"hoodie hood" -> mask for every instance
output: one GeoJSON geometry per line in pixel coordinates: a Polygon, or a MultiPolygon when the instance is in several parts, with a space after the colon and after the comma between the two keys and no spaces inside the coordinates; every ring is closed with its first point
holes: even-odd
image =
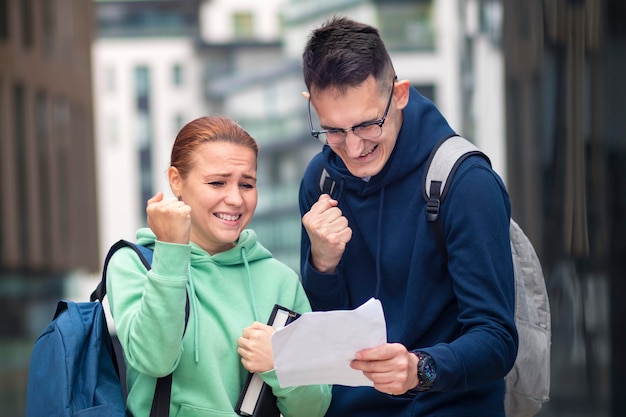
{"type": "Polygon", "coordinates": [[[376,192],[388,185],[423,167],[429,156],[431,150],[436,143],[443,138],[455,135],[455,133],[446,120],[433,103],[422,95],[414,88],[410,87],[410,98],[407,105],[403,110],[403,123],[390,157],[381,172],[374,176],[367,182],[351,174],[341,159],[330,147],[325,145],[323,151],[324,165],[331,177],[338,182],[341,194],[343,186],[363,197],[376,192]]]}
{"type": "MultiPolygon", "coordinates": [[[[246,262],[251,262],[272,257],[271,253],[257,241],[256,233],[251,229],[244,229],[241,233],[233,248],[213,255],[209,254],[196,244],[191,241],[191,263],[210,262],[223,266],[233,266],[242,265],[246,262]],[[245,251],[245,259],[242,255],[242,250],[245,251]]],[[[137,231],[137,243],[147,247],[153,249],[156,237],[150,228],[142,228],[137,231]]]]}
{"type": "MultiPolygon", "coordinates": [[[[376,279],[374,297],[379,298],[382,282],[382,243],[387,232],[384,227],[385,205],[390,203],[385,199],[385,189],[397,182],[402,183],[406,178],[415,177],[418,170],[423,170],[433,147],[441,138],[453,136],[454,132],[434,104],[411,87],[409,91],[410,96],[407,105],[403,110],[403,122],[393,150],[381,172],[366,181],[351,174],[342,160],[329,146],[324,146],[323,153],[324,166],[332,179],[336,182],[336,190],[333,194],[334,198],[340,201],[340,208],[345,209],[341,202],[343,193],[347,191],[358,198],[351,198],[350,209],[355,212],[368,213],[362,217],[363,223],[359,224],[351,221],[352,227],[370,227],[375,224],[376,232],[369,240],[368,250],[373,254],[376,279]]],[[[407,198],[410,196],[401,196],[395,193],[389,199],[407,198]]],[[[415,180],[415,189],[420,189],[420,183],[415,180]]],[[[391,202],[392,208],[395,203],[391,202]]]]}

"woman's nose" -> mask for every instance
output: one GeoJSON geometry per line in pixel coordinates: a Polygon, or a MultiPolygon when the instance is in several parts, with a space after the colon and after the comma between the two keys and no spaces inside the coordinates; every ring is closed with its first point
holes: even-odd
{"type": "Polygon", "coordinates": [[[241,194],[241,192],[238,186],[233,186],[228,189],[225,198],[226,203],[228,204],[237,206],[241,204],[243,200],[241,194]]]}

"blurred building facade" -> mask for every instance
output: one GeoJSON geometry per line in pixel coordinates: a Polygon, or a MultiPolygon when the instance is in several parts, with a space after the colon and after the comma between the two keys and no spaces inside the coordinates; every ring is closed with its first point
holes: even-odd
{"type": "MultiPolygon", "coordinates": [[[[166,173],[169,163],[171,146],[180,128],[194,118],[208,114],[224,114],[234,117],[226,108],[224,96],[238,89],[250,79],[257,79],[264,70],[281,59],[279,9],[281,2],[172,0],[132,1],[95,0],[98,31],[93,50],[96,123],[99,176],[101,255],[119,238],[133,239],[136,229],[145,225],[145,201],[159,190],[170,194],[166,173]]],[[[259,100],[242,103],[245,107],[258,109],[267,118],[272,114],[259,100]]]]}
{"type": "Polygon", "coordinates": [[[626,367],[620,355],[626,344],[622,329],[625,261],[626,151],[622,97],[626,84],[619,76],[626,71],[626,14],[622,0],[531,0],[524,2],[493,0],[92,0],[18,0],[0,0],[0,283],[1,338],[0,417],[22,415],[27,362],[33,339],[50,319],[56,299],[71,292],[66,283],[88,273],[96,277],[107,246],[120,238],[134,239],[135,230],[145,224],[145,199],[157,191],[168,191],[166,173],[172,141],[181,125],[198,116],[215,113],[233,117],[259,141],[259,207],[251,225],[275,256],[298,270],[300,223],[296,196],[302,171],[322,145],[309,135],[299,57],[308,33],[333,14],[341,14],[376,25],[388,45],[398,73],[436,103],[455,129],[486,151],[510,190],[514,215],[538,249],[550,291],[553,319],[552,399],[538,416],[625,416],[625,398],[621,395],[626,367]],[[94,29],[93,53],[88,53],[94,29]]]}
{"type": "Polygon", "coordinates": [[[202,68],[196,53],[196,43],[199,31],[198,14],[199,2],[195,0],[113,1],[95,0],[96,34],[92,49],[98,177],[98,192],[100,204],[100,255],[102,260],[111,244],[122,238],[134,241],[136,229],[145,225],[145,205],[147,200],[158,191],[169,192],[166,174],[172,142],[184,123],[207,112],[201,88],[202,68]]]}
{"type": "MultiPolygon", "coordinates": [[[[260,202],[252,225],[274,254],[297,270],[299,266],[299,231],[301,223],[297,203],[297,192],[303,171],[311,157],[321,149],[321,144],[308,133],[307,103],[300,94],[305,90],[301,73],[301,54],[309,33],[334,14],[347,16],[377,26],[385,40],[400,79],[409,79],[420,92],[435,102],[455,129],[462,132],[466,123],[474,128],[465,135],[488,151],[497,169],[504,175],[504,123],[480,123],[484,120],[502,120],[504,113],[502,92],[480,82],[467,83],[464,71],[475,65],[468,54],[460,54],[464,42],[481,43],[489,59],[478,59],[483,64],[482,73],[493,83],[503,79],[503,67],[499,45],[482,43],[484,38],[478,29],[470,33],[464,28],[478,25],[478,4],[455,1],[367,1],[344,0],[332,1],[288,0],[282,10],[283,25],[282,48],[284,57],[279,66],[269,70],[255,80],[249,79],[236,90],[230,90],[224,104],[227,113],[243,121],[261,144],[260,165],[260,202]],[[489,114],[475,113],[463,106],[465,96],[472,106],[481,101],[495,110],[489,114]],[[259,102],[254,98],[265,97],[267,115],[241,103],[259,102]]],[[[213,82],[218,85],[227,85],[219,79],[213,82]]],[[[497,27],[498,19],[492,19],[497,27]]]]}
{"type": "Polygon", "coordinates": [[[551,302],[553,334],[552,340],[551,399],[540,416],[598,417],[626,415],[626,398],[624,394],[626,371],[624,321],[626,314],[626,235],[626,141],[623,97],[626,92],[626,25],[626,3],[621,0],[533,0],[524,2],[504,1],[503,48],[505,55],[505,80],[509,189],[515,216],[535,245],[543,265],[551,302]]]}
{"type": "Polygon", "coordinates": [[[305,101],[301,99],[300,55],[308,33],[332,14],[343,14],[378,26],[390,49],[399,77],[406,78],[436,103],[457,130],[486,151],[511,191],[513,213],[536,246],[543,263],[552,301],[554,334],[552,401],[545,406],[540,416],[618,416],[625,412],[619,392],[625,365],[616,352],[623,351],[624,343],[619,327],[624,289],[620,279],[624,241],[616,230],[623,230],[623,141],[618,110],[622,109],[608,88],[624,89],[618,75],[623,67],[623,32],[616,23],[626,16],[619,0],[566,0],[519,2],[492,0],[427,1],[287,0],[269,4],[279,18],[263,37],[253,28],[268,27],[253,2],[202,1],[194,53],[202,69],[203,112],[223,113],[238,120],[260,142],[259,175],[260,202],[252,226],[277,257],[297,269],[300,221],[297,211],[297,192],[300,176],[309,159],[322,146],[308,135],[305,101]],[[584,380],[572,387],[571,381],[580,376],[584,380]]]}
{"type": "MultiPolygon", "coordinates": [[[[297,193],[300,178],[309,159],[322,147],[308,132],[300,59],[309,31],[334,14],[346,15],[378,26],[389,47],[399,77],[408,79],[439,106],[452,125],[489,152],[495,167],[505,177],[503,106],[500,91],[473,79],[469,83],[467,74],[479,74],[491,83],[502,80],[502,64],[499,44],[480,41],[485,38],[478,29],[479,9],[477,2],[441,1],[403,1],[341,0],[337,1],[277,0],[263,2],[218,0],[206,1],[124,1],[96,0],[99,29],[93,52],[101,211],[101,251],[121,237],[132,239],[135,229],[143,224],[145,199],[158,190],[168,191],[165,175],[172,141],[180,125],[202,114],[225,114],[241,123],[259,142],[259,206],[251,224],[274,255],[298,270],[300,219],[297,206],[297,193]],[[486,45],[480,59],[474,59],[475,53],[460,53],[466,43],[486,45]],[[185,85],[171,87],[176,69],[185,75],[185,85]],[[488,115],[471,111],[475,104],[492,107],[488,115]],[[144,100],[131,96],[139,94],[138,74],[143,74],[144,100]],[[168,16],[167,23],[178,22],[178,30],[164,26],[164,16],[168,16]],[[482,63],[481,71],[471,72],[476,62],[482,63]]],[[[498,18],[492,20],[497,30],[498,18]]]]}
{"type": "Polygon", "coordinates": [[[53,315],[56,301],[65,294],[64,285],[72,276],[98,271],[100,264],[98,245],[98,218],[92,108],[91,49],[93,23],[92,3],[88,1],[70,1],[0,0],[0,196],[0,341],[0,409],[3,416],[23,415],[24,389],[32,342],[53,315]]]}

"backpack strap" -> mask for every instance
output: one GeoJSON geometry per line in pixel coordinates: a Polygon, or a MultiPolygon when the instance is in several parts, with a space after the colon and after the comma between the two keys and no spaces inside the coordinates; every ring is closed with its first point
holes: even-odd
{"type": "Polygon", "coordinates": [[[101,303],[106,295],[106,275],[109,262],[114,253],[122,247],[128,247],[132,249],[136,252],[142,263],[147,270],[150,270],[152,261],[153,251],[144,246],[135,244],[123,239],[111,246],[105,258],[104,263],[101,280],[97,287],[91,294],[90,299],[92,301],[99,300],[101,303]]]}
{"type": "Polygon", "coordinates": [[[320,178],[320,182],[319,183],[322,194],[327,194],[331,196],[331,198],[334,191],[336,183],[335,182],[330,176],[325,168],[323,168],[320,178]]]}
{"type": "MultiPolygon", "coordinates": [[[[126,247],[133,249],[146,269],[150,271],[153,255],[153,250],[141,245],[136,244],[122,239],[115,243],[109,250],[105,258],[101,281],[92,293],[90,297],[91,301],[99,300],[101,303],[106,295],[106,275],[109,262],[114,253],[121,248],[126,247]]],[[[150,417],[169,417],[171,398],[172,372],[168,375],[157,379],[150,415],[150,417]]],[[[115,351],[119,357],[114,359],[114,364],[120,378],[125,377],[119,373],[119,367],[118,363],[123,364],[123,354],[120,349],[115,351]]],[[[189,294],[187,293],[185,312],[185,327],[183,335],[185,334],[190,313],[189,294]]],[[[126,386],[124,382],[123,386],[126,386]]]]}
{"type": "Polygon", "coordinates": [[[447,259],[447,252],[439,217],[440,208],[447,194],[454,175],[461,163],[467,158],[473,155],[479,155],[485,158],[489,164],[489,158],[474,145],[463,137],[457,136],[452,136],[441,140],[433,149],[428,159],[424,176],[423,194],[427,204],[426,210],[427,220],[432,226],[436,242],[443,256],[447,259]]]}

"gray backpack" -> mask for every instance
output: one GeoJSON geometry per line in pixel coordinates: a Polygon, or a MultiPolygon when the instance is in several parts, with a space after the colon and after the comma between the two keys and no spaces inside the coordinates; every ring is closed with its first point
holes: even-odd
{"type": "MultiPolygon", "coordinates": [[[[549,399],[551,326],[549,302],[541,265],[532,244],[517,223],[511,219],[510,224],[510,237],[514,268],[516,296],[515,321],[519,337],[519,347],[517,357],[513,367],[506,377],[505,411],[507,417],[533,417],[549,399]]],[[[480,155],[490,162],[486,155],[463,137],[454,136],[440,142],[432,151],[428,163],[424,183],[424,196],[427,202],[427,219],[432,223],[437,242],[445,256],[446,253],[442,230],[438,220],[439,209],[445,198],[448,191],[447,185],[451,180],[457,168],[466,157],[473,155],[480,155]]]]}

